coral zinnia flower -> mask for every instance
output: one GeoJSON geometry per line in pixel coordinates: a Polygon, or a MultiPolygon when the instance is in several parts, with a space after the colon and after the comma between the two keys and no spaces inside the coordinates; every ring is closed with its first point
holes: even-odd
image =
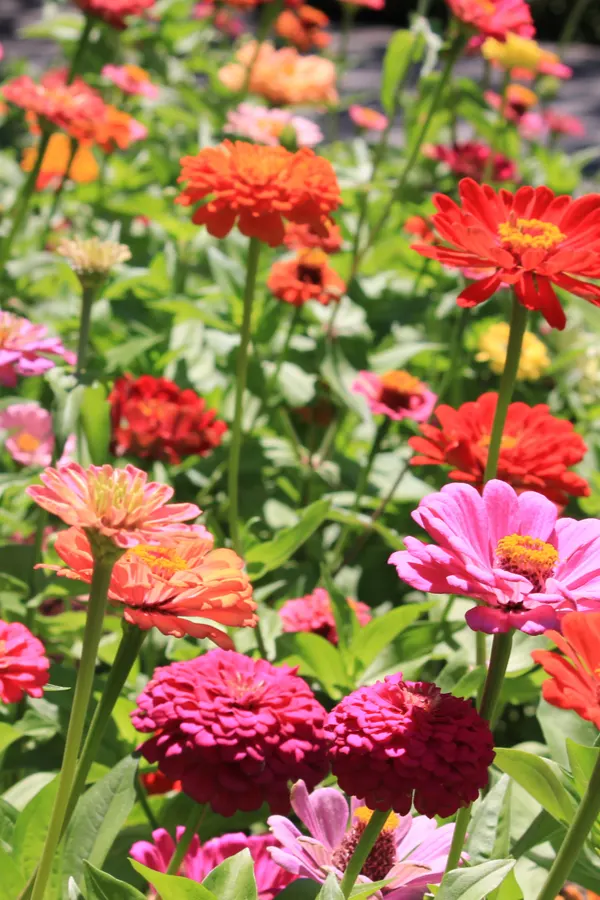
{"type": "MultiPolygon", "coordinates": [[[[478,349],[475,359],[479,362],[488,362],[491,371],[500,375],[504,370],[510,331],[510,325],[505,322],[498,322],[490,325],[480,334],[477,345],[478,349]]],[[[546,346],[534,333],[526,331],[523,336],[523,341],[517,373],[517,380],[523,380],[536,381],[551,367],[551,361],[546,346]]]]}
{"type": "Polygon", "coordinates": [[[381,375],[361,370],[352,385],[352,391],[365,396],[373,415],[381,414],[397,421],[408,418],[421,423],[430,417],[437,401],[437,396],[415,377],[402,370],[394,370],[381,375]]]}
{"type": "Polygon", "coordinates": [[[116,29],[122,30],[126,28],[126,18],[130,16],[139,16],[154,5],[155,0],[75,0],[76,3],[85,14],[99,18],[116,29]]]}
{"type": "Polygon", "coordinates": [[[462,22],[474,29],[481,35],[494,37],[501,41],[506,40],[508,35],[513,32],[530,38],[535,34],[535,30],[529,5],[525,0],[446,0],[453,15],[462,22]]]}
{"type": "Polygon", "coordinates": [[[36,324],[8,312],[0,311],[0,384],[13,388],[17,383],[17,376],[33,376],[42,374],[54,367],[55,362],[47,356],[55,356],[63,359],[70,364],[75,364],[75,355],[64,347],[58,337],[48,336],[48,329],[44,325],[36,324]]]}
{"type": "Polygon", "coordinates": [[[552,134],[556,134],[567,135],[577,137],[583,137],[586,133],[586,128],[584,122],[578,117],[572,115],[561,113],[550,109],[546,109],[543,114],[544,123],[552,134]]]}
{"type": "Polygon", "coordinates": [[[560,61],[558,55],[541,47],[536,41],[516,34],[508,34],[503,43],[491,37],[484,42],[482,52],[486,59],[507,70],[511,71],[513,77],[524,79],[533,78],[541,74],[550,75],[560,78],[570,78],[573,73],[571,69],[560,61]]]}
{"type": "Polygon", "coordinates": [[[313,122],[305,117],[294,115],[287,110],[271,109],[247,103],[242,103],[234,110],[230,110],[227,115],[227,123],[222,130],[258,143],[276,146],[281,144],[312,147],[323,140],[323,135],[319,127],[313,122]]]}
{"type": "Polygon", "coordinates": [[[431,228],[429,220],[417,215],[408,218],[404,224],[403,228],[407,233],[419,238],[426,243],[432,243],[436,240],[436,236],[434,232],[431,228]]]}
{"type": "MultiPolygon", "coordinates": [[[[110,602],[124,606],[124,619],[146,631],[153,626],[166,635],[208,638],[226,649],[233,649],[233,642],[221,629],[189,619],[201,618],[232,627],[255,627],[257,620],[251,587],[240,557],[229,549],[212,550],[213,536],[203,530],[199,533],[193,526],[187,534],[185,528],[171,538],[166,531],[162,544],[139,544],[131,548],[115,563],[108,593],[110,602]]],[[[60,533],[55,544],[55,550],[68,567],[44,566],[60,575],[91,583],[94,564],[89,540],[81,528],[71,528],[60,533]]]]}
{"type": "Polygon", "coordinates": [[[134,96],[144,96],[150,99],[155,99],[159,93],[159,88],[151,82],[148,72],[139,66],[128,64],[122,66],[118,66],[111,64],[107,64],[101,69],[101,74],[119,88],[125,93],[134,96]]]}
{"type": "MultiPolygon", "coordinates": [[[[283,626],[283,631],[288,633],[309,632],[321,635],[333,644],[338,644],[338,635],[329,594],[324,588],[316,588],[312,593],[300,598],[287,600],[279,610],[283,626]]],[[[371,609],[365,604],[348,598],[348,603],[356,613],[359,624],[365,626],[371,619],[371,609]]]]}
{"type": "Polygon", "coordinates": [[[20,701],[25,694],[38,698],[43,696],[43,689],[49,679],[49,661],[42,643],[21,623],[10,623],[0,620],[0,700],[4,703],[15,703],[20,701]]]}
{"type": "Polygon", "coordinates": [[[216,418],[216,411],[206,407],[205,400],[192,390],[179,388],[175,383],[164,378],[144,375],[136,379],[129,373],[116,380],[110,396],[112,429],[112,452],[118,456],[129,454],[145,459],[164,460],[177,464],[190,455],[205,456],[220,444],[227,427],[224,422],[216,418]]]}
{"type": "Polygon", "coordinates": [[[434,593],[453,593],[476,599],[482,604],[466,612],[466,622],[472,629],[489,633],[507,632],[513,627],[532,635],[556,627],[565,612],[598,610],[600,598],[600,520],[557,518],[557,506],[539,493],[526,492],[519,495],[505,482],[493,480],[486,484],[482,495],[470,485],[447,485],[439,492],[423,499],[411,517],[431,535],[436,543],[426,544],[412,537],[405,537],[406,550],[393,553],[388,561],[396,566],[399,577],[416,589],[434,593]]]}
{"type": "Polygon", "coordinates": [[[487,103],[493,108],[499,111],[502,110],[503,115],[507,120],[518,123],[522,118],[531,108],[537,104],[538,98],[536,94],[528,88],[518,84],[509,84],[503,96],[493,91],[486,91],[484,97],[487,103]]]}
{"type": "MultiPolygon", "coordinates": [[[[323,883],[331,870],[340,880],[372,814],[362,801],[352,798],[349,811],[347,799],[335,788],[320,788],[309,794],[304,783],[300,780],[291,788],[292,809],[308,830],[310,835],[307,839],[292,821],[281,816],[271,816],[268,820],[271,831],[283,848],[273,847],[268,851],[275,862],[288,871],[302,877],[323,883]]],[[[455,826],[451,824],[440,826],[425,817],[408,815],[401,817],[392,812],[360,872],[357,884],[366,885],[373,881],[385,880],[390,882],[381,890],[386,900],[419,900],[429,884],[440,884],[444,872],[455,826]]]]}
{"type": "MultiPolygon", "coordinates": [[[[589,496],[588,482],[568,469],[582,460],[587,450],[585,443],[569,421],[552,416],[547,405],[541,404],[532,407],[520,401],[509,405],[503,436],[498,466],[498,478],[509,483],[518,491],[528,489],[537,491],[560,505],[566,504],[570,496],[589,496]]],[[[477,487],[482,487],[492,428],[498,397],[497,393],[490,392],[483,395],[474,402],[467,402],[456,410],[446,405],[439,406],[434,412],[440,427],[428,424],[421,425],[422,435],[409,438],[409,445],[419,454],[411,460],[413,465],[444,465],[453,467],[448,476],[453,480],[470,482],[477,487]]]]}
{"type": "Polygon", "coordinates": [[[310,225],[302,225],[287,221],[285,230],[284,241],[285,245],[291,249],[316,248],[323,250],[326,254],[334,254],[340,250],[343,242],[339,226],[331,220],[322,223],[327,233],[323,234],[315,232],[310,225]]]}
{"type": "Polygon", "coordinates": [[[573,612],[564,616],[561,623],[562,635],[554,631],[546,631],[546,636],[554,641],[563,655],[547,650],[536,650],[531,654],[534,661],[542,666],[551,677],[542,684],[542,692],[545,700],[556,707],[573,710],[582,718],[593,723],[600,729],[600,613],[581,613],[573,612]]]}
{"type": "Polygon", "coordinates": [[[302,52],[307,53],[311,48],[323,49],[331,43],[331,35],[324,30],[329,24],[329,17],[320,10],[305,4],[294,10],[287,9],[281,12],[275,23],[275,30],[278,35],[291,43],[302,52]]]}
{"type": "MultiPolygon", "coordinates": [[[[42,161],[41,169],[36,181],[36,190],[42,190],[48,187],[55,187],[65,176],[77,183],[89,183],[97,180],[99,173],[98,164],[89,146],[82,144],[78,146],[69,167],[69,161],[71,157],[71,141],[67,135],[61,132],[52,133],[42,161]]],[[[25,148],[21,164],[21,168],[26,172],[31,172],[37,162],[38,148],[34,146],[25,148]]]]}
{"type": "Polygon", "coordinates": [[[81,79],[77,77],[70,86],[66,84],[66,73],[62,70],[46,72],[39,84],[26,75],[19,76],[3,86],[2,91],[6,100],[24,109],[33,117],[34,130],[40,130],[36,124],[38,117],[44,119],[65,131],[77,140],[89,140],[93,132],[96,123],[104,117],[105,105],[100,95],[81,79]]]}
{"type": "Polygon", "coordinates": [[[552,284],[600,306],[600,287],[580,279],[600,277],[600,194],[589,194],[575,200],[565,195],[556,196],[548,187],[522,187],[514,194],[504,190],[497,194],[489,185],[479,185],[471,179],[463,179],[459,186],[462,207],[443,194],[434,195],[434,203],[439,212],[431,218],[445,245],[416,244],[412,247],[423,255],[451,267],[493,270],[491,274],[464,289],[457,300],[459,306],[469,308],[484,302],[504,283],[512,285],[519,303],[532,310],[539,310],[550,325],[562,330],[567,322],[552,284]]]}
{"type": "Polygon", "coordinates": [[[275,667],[264,659],[251,659],[234,651],[213,650],[199,658],[156,669],[152,679],[138,698],[138,707],[132,714],[133,725],[140,731],[156,733],[141,745],[141,753],[150,762],[156,762],[168,777],[181,780],[184,791],[199,803],[207,803],[220,815],[233,815],[237,810],[252,811],[267,801],[274,812],[286,812],[289,807],[288,779],[303,778],[312,788],[326,775],[327,767],[322,727],[326,712],[296,671],[284,665],[275,667]]]}
{"type": "Polygon", "coordinates": [[[370,686],[362,687],[341,700],[328,715],[324,728],[332,770],[341,788],[350,795],[362,797],[369,809],[385,811],[391,809],[403,816],[409,814],[413,801],[416,811],[430,818],[450,816],[476,799],[480,789],[488,784],[488,768],[494,758],[493,739],[488,723],[479,716],[471,702],[445,693],[432,683],[403,681],[401,674],[394,674],[370,686]]]}
{"type": "Polygon", "coordinates": [[[284,235],[284,219],[311,226],[317,231],[325,232],[323,222],[340,203],[340,191],[334,170],[328,161],[315,155],[312,150],[303,147],[294,154],[282,147],[265,147],[238,141],[226,141],[218,146],[203,149],[196,156],[182,158],[182,172],[178,180],[186,185],[175,201],[186,206],[208,201],[196,207],[192,220],[197,225],[206,225],[209,233],[216,237],[225,237],[236,223],[243,235],[257,238],[273,247],[282,244],[284,235]]]}
{"type": "Polygon", "coordinates": [[[349,115],[352,120],[359,128],[381,132],[384,131],[388,124],[388,118],[383,114],[370,108],[354,104],[349,107],[349,115]]]}
{"type": "Polygon", "coordinates": [[[480,182],[486,177],[496,182],[517,180],[517,170],[514,162],[501,153],[497,153],[484,143],[476,141],[469,141],[462,143],[457,143],[451,146],[441,145],[428,145],[422,149],[425,155],[432,159],[445,163],[456,176],[466,176],[480,182]]]}
{"type": "Polygon", "coordinates": [[[313,299],[323,305],[339,301],[345,292],[346,285],[342,278],[329,266],[327,254],[319,249],[301,249],[293,259],[280,261],[273,264],[267,283],[269,290],[279,299],[296,306],[300,306],[313,299]]]}
{"type": "Polygon", "coordinates": [[[200,509],[192,503],[167,504],[174,493],[173,487],[155,482],[148,482],[148,474],[130,465],[122,469],[115,469],[109,465],[83,467],[73,462],[56,468],[49,467],[40,476],[44,486],[30,486],[25,491],[40,506],[62,519],[65,523],[85,529],[88,536],[101,536],[120,548],[128,548],[138,544],[160,540],[165,530],[200,515],[200,509]]]}

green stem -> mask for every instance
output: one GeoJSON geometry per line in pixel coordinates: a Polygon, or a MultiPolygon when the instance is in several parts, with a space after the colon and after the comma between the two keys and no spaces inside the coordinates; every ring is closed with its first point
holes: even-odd
{"type": "Polygon", "coordinates": [[[166,875],[177,875],[178,872],[192,841],[205,814],[205,806],[194,806],[189,817],[184,833],[178,843],[167,869],[166,875]]]}
{"type": "Polygon", "coordinates": [[[47,218],[43,230],[43,235],[40,243],[42,250],[46,243],[49,233],[51,229],[52,221],[58,209],[59,203],[66,185],[78,146],[77,141],[73,138],[71,138],[69,158],[66,167],[65,171],[62,176],[59,184],[54,194],[47,218]]]}
{"type": "Polygon", "coordinates": [[[560,52],[561,48],[570,43],[576,33],[582,17],[586,10],[590,0],[576,0],[566,20],[561,34],[559,38],[558,47],[560,52]]]}
{"type": "Polygon", "coordinates": [[[75,778],[75,770],[92,690],[98,647],[102,633],[108,590],[114,563],[114,558],[95,561],[90,591],[80,664],[74,693],[61,770],[58,779],[58,787],[41,857],[30,900],[43,900],[51,872],[55,854],[61,835],[71,792],[75,778]]]}
{"type": "Polygon", "coordinates": [[[98,284],[82,284],[82,294],[80,320],[75,376],[79,382],[85,368],[89,346],[89,338],[90,332],[92,307],[98,291],[98,284]]]}
{"type": "Polygon", "coordinates": [[[153,831],[159,828],[160,824],[153,812],[148,800],[148,796],[140,776],[137,777],[135,783],[135,790],[137,799],[147,819],[150,826],[153,831]]]}
{"type": "MultiPolygon", "coordinates": [[[[281,353],[272,374],[265,385],[264,397],[266,405],[271,405],[273,398],[273,394],[283,365],[286,359],[290,343],[301,312],[301,307],[294,307],[288,322],[281,353]]],[[[251,424],[250,429],[252,431],[261,413],[260,408],[251,424]]]]}
{"type": "Polygon", "coordinates": [[[344,72],[347,65],[350,39],[354,22],[357,14],[357,7],[351,3],[347,2],[343,2],[341,11],[342,15],[341,32],[340,49],[338,62],[342,72],[344,72]]]}
{"type": "Polygon", "coordinates": [[[587,837],[595,823],[600,811],[600,756],[596,763],[586,790],[575,815],[570,825],[545,882],[536,900],[553,900],[559,894],[573,867],[580,857],[587,837]]]}
{"type": "Polygon", "coordinates": [[[86,16],[85,20],[66,79],[66,84],[70,86],[79,72],[89,40],[94,21],[93,16],[86,16]]]}
{"type": "Polygon", "coordinates": [[[347,865],[340,887],[345,900],[350,897],[353,888],[377,839],[381,832],[389,815],[389,810],[384,812],[378,810],[373,812],[347,865]]]}
{"type": "Polygon", "coordinates": [[[228,480],[230,537],[234,548],[239,554],[241,547],[238,517],[239,473],[240,458],[241,454],[243,403],[247,377],[248,353],[251,331],[252,308],[255,290],[261,244],[259,239],[252,237],[249,244],[246,281],[243,300],[244,306],[240,342],[237,359],[235,408],[230,443],[228,480]]]}
{"type": "Polygon", "coordinates": [[[456,392],[454,386],[457,380],[457,376],[461,371],[461,359],[463,347],[463,335],[469,318],[470,310],[462,308],[456,316],[450,342],[449,364],[447,370],[442,377],[437,393],[437,399],[436,406],[440,405],[450,389],[453,396],[456,392]]]}
{"type": "Polygon", "coordinates": [[[475,636],[476,666],[485,666],[487,662],[486,637],[484,632],[476,631],[475,636]]]}

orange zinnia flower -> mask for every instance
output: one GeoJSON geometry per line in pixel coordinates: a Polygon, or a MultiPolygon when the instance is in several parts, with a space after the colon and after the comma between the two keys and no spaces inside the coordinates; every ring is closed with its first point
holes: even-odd
{"type": "Polygon", "coordinates": [[[277,34],[291,43],[303,53],[313,48],[322,49],[328,46],[331,41],[331,36],[323,30],[329,25],[329,17],[320,10],[308,5],[302,5],[295,11],[287,9],[280,13],[275,24],[275,29],[277,34]]]}
{"type": "Polygon", "coordinates": [[[518,301],[528,309],[539,310],[551,326],[562,330],[566,323],[566,316],[553,288],[553,284],[600,306],[600,286],[579,279],[584,278],[600,279],[600,194],[589,194],[575,200],[565,195],[557,196],[547,187],[522,187],[514,194],[504,189],[497,193],[489,185],[478,185],[473,179],[463,179],[459,186],[462,207],[445,195],[437,194],[433,199],[438,212],[431,219],[445,245],[415,244],[413,249],[450,267],[486,270],[492,272],[461,291],[457,301],[459,306],[469,308],[484,302],[504,284],[512,285],[518,301]]]}
{"type": "Polygon", "coordinates": [[[216,237],[225,237],[236,223],[243,234],[276,246],[284,240],[284,219],[311,226],[317,232],[325,233],[327,217],[340,203],[340,190],[334,170],[328,161],[315,155],[311,149],[303,148],[293,153],[280,146],[261,146],[239,141],[227,141],[218,146],[203,149],[196,156],[182,158],[182,172],[179,181],[186,183],[182,192],[175,200],[186,207],[207,199],[205,203],[196,208],[192,221],[199,225],[206,225],[209,233],[216,237]]]}
{"type": "Polygon", "coordinates": [[[291,249],[314,248],[322,249],[325,253],[330,254],[338,252],[342,246],[342,238],[341,231],[338,225],[332,221],[324,223],[327,232],[325,235],[313,231],[310,225],[302,225],[291,222],[286,223],[284,241],[285,245],[291,249]]]}
{"type": "MultiPolygon", "coordinates": [[[[184,527],[173,537],[166,533],[161,544],[140,544],[130,549],[115,563],[108,594],[111,603],[125,607],[123,615],[126,620],[144,630],[155,627],[165,635],[208,638],[225,649],[234,649],[233,642],[224,631],[211,625],[189,620],[196,618],[208,619],[222,626],[238,627],[255,626],[257,621],[251,585],[243,570],[244,562],[234,551],[227,549],[213,549],[213,537],[209,532],[189,526],[187,535],[184,527]]],[[[89,540],[82,528],[71,528],[60,533],[55,544],[55,550],[68,567],[42,566],[62,576],[91,583],[94,563],[89,540]]]]}
{"type": "Polygon", "coordinates": [[[277,298],[296,306],[300,306],[312,299],[324,305],[339,301],[347,288],[345,282],[328,264],[328,256],[321,249],[304,249],[299,251],[295,258],[274,263],[267,283],[268,287],[277,298]]]}
{"type": "MultiPolygon", "coordinates": [[[[76,183],[87,183],[95,181],[98,177],[99,169],[97,162],[89,146],[79,144],[73,158],[67,174],[67,169],[71,155],[71,141],[67,135],[58,131],[50,137],[47,149],[44,155],[40,172],[36,182],[36,188],[41,191],[66,176],[76,183]]],[[[25,172],[31,172],[37,160],[38,147],[29,147],[24,150],[21,166],[25,172]]]]}
{"type": "Polygon", "coordinates": [[[600,613],[581,612],[572,612],[565,615],[561,621],[562,635],[554,631],[546,631],[546,637],[552,639],[564,656],[552,651],[544,650],[534,650],[531,655],[534,661],[542,666],[551,677],[543,683],[542,690],[544,698],[548,703],[563,709],[573,710],[582,718],[593,723],[600,729],[600,613]]]}

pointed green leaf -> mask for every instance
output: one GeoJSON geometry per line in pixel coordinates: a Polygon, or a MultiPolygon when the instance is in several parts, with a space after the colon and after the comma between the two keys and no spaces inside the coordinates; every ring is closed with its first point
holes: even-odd
{"type": "Polygon", "coordinates": [[[330,507],[329,500],[319,500],[306,508],[297,524],[293,527],[282,530],[273,540],[257,544],[248,550],[245,557],[250,579],[255,580],[261,578],[267,573],[282,566],[311,536],[320,526],[326,518],[330,507]]]}
{"type": "Polygon", "coordinates": [[[15,900],[25,885],[26,880],[24,875],[20,868],[8,852],[0,847],[0,900],[15,900]]]}
{"type": "Polygon", "coordinates": [[[145,900],[144,896],[138,890],[124,882],[120,881],[112,876],[99,870],[85,860],[84,865],[87,900],[145,900]]]}
{"type": "Polygon", "coordinates": [[[408,30],[398,30],[391,37],[387,47],[383,63],[383,70],[381,86],[381,103],[388,116],[394,112],[397,94],[403,83],[412,62],[416,62],[422,53],[423,41],[421,37],[408,30]],[[415,47],[416,41],[419,41],[419,46],[415,47]]]}
{"type": "Polygon", "coordinates": [[[203,886],[212,891],[219,900],[257,900],[257,889],[254,871],[254,864],[249,849],[246,848],[223,862],[209,873],[203,881],[203,886]]]}
{"type": "Polygon", "coordinates": [[[362,663],[364,667],[368,666],[392,641],[425,612],[435,605],[431,602],[407,604],[373,619],[356,634],[355,641],[356,646],[352,648],[362,663]]]}
{"type": "Polygon", "coordinates": [[[110,408],[107,398],[106,388],[97,381],[96,383],[84,388],[80,410],[80,414],[84,433],[91,460],[94,465],[103,465],[107,460],[111,435],[110,408]]]}
{"type": "Polygon", "coordinates": [[[330,596],[332,609],[338,635],[338,646],[343,653],[354,644],[361,629],[355,612],[349,603],[345,594],[337,587],[326,568],[322,566],[321,573],[323,583],[330,596]]]}
{"type": "Polygon", "coordinates": [[[13,837],[13,856],[22,872],[27,878],[32,873],[40,858],[46,838],[59,780],[55,778],[41,789],[27,804],[21,812],[17,819],[13,837]]]}
{"type": "Polygon", "coordinates": [[[334,874],[332,872],[327,878],[325,883],[318,894],[316,900],[344,900],[344,895],[334,874]]]}
{"type": "Polygon", "coordinates": [[[506,857],[509,852],[511,781],[508,775],[502,775],[478,807],[469,828],[469,838],[467,846],[470,863],[474,865],[490,859],[506,857]]]}
{"type": "Polygon", "coordinates": [[[574,805],[571,798],[555,770],[547,760],[521,750],[510,748],[497,748],[494,763],[499,769],[509,775],[519,784],[545,809],[558,821],[569,823],[573,817],[574,805]]]}
{"type": "Polygon", "coordinates": [[[162,900],[222,900],[202,885],[183,877],[163,874],[149,868],[130,858],[131,865],[158,891],[162,900]]]}
{"type": "Polygon", "coordinates": [[[475,866],[456,869],[448,874],[436,895],[436,900],[484,900],[490,892],[498,888],[514,867],[516,861],[512,859],[501,859],[488,861],[475,866]]]}

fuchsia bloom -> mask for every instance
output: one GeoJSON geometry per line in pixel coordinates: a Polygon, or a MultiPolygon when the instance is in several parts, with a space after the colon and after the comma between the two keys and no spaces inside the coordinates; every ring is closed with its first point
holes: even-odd
{"type": "Polygon", "coordinates": [[[324,728],[332,770],[343,790],[351,796],[364,796],[366,805],[372,810],[393,810],[401,815],[409,814],[413,802],[417,811],[430,818],[438,815],[445,818],[473,802],[488,781],[488,768],[494,758],[493,737],[488,724],[477,712],[471,702],[442,692],[432,683],[403,681],[400,673],[369,686],[362,687],[344,698],[328,715],[324,728]]]}
{"type": "Polygon", "coordinates": [[[482,495],[471,485],[446,485],[440,492],[424,498],[411,516],[436,542],[428,545],[412,537],[405,538],[406,550],[392,554],[389,561],[396,566],[399,577],[416,589],[434,593],[453,593],[473,598],[481,604],[466,612],[466,622],[472,629],[489,633],[507,632],[512,627],[533,635],[550,628],[558,628],[562,615],[571,611],[598,610],[600,598],[600,520],[559,518],[555,504],[540,494],[529,491],[519,494],[505,482],[493,480],[485,485],[482,495]]]}
{"type": "Polygon", "coordinates": [[[5,430],[7,434],[5,445],[12,458],[23,465],[45,467],[51,463],[54,444],[54,439],[51,414],[36,403],[22,403],[9,406],[0,411],[0,430],[5,430]]]}
{"type": "Polygon", "coordinates": [[[49,662],[43,645],[22,623],[10,623],[0,620],[0,700],[5,703],[17,703],[26,694],[32,697],[43,697],[43,688],[49,680],[49,662]]]}
{"type": "Polygon", "coordinates": [[[469,141],[462,143],[457,143],[451,146],[441,145],[428,145],[422,149],[424,154],[430,158],[446,164],[455,175],[461,177],[470,177],[481,183],[486,177],[496,182],[517,180],[517,170],[514,162],[501,153],[497,153],[484,143],[476,141],[469,141]]]}
{"type": "Polygon", "coordinates": [[[437,401],[437,395],[430,391],[425,384],[404,370],[394,370],[380,375],[364,370],[359,372],[352,386],[352,391],[366,397],[369,407],[374,415],[381,414],[397,421],[408,418],[418,422],[426,421],[431,415],[437,401]]]}
{"type": "Polygon", "coordinates": [[[208,803],[215,812],[229,817],[238,810],[251,811],[268,802],[275,813],[289,810],[288,780],[304,779],[312,788],[324,777],[328,770],[322,729],[325,711],[296,670],[285,666],[275,667],[264,659],[251,659],[237,652],[217,649],[193,660],[158,668],[138,700],[138,707],[132,714],[133,725],[141,732],[156,732],[139,747],[148,762],[155,763],[168,778],[181,781],[183,790],[199,803],[208,803]]]}
{"type": "MultiPolygon", "coordinates": [[[[295,876],[285,871],[274,862],[268,852],[268,848],[276,846],[275,839],[268,835],[257,835],[249,836],[239,832],[222,835],[201,845],[198,836],[194,836],[178,873],[200,884],[208,874],[225,860],[247,848],[249,849],[253,860],[258,892],[258,900],[274,900],[287,885],[295,880],[295,876]]],[[[166,873],[175,849],[175,842],[165,829],[160,828],[152,832],[153,842],[145,841],[136,842],[131,848],[130,854],[135,860],[156,871],[166,873]]],[[[180,826],[175,831],[179,842],[186,828],[180,826]]]]}
{"type": "Polygon", "coordinates": [[[118,66],[111,64],[107,64],[101,69],[101,74],[119,88],[125,93],[134,96],[144,96],[150,99],[155,99],[159,93],[159,88],[151,82],[149,74],[143,69],[135,65],[126,64],[122,66],[118,66]]]}
{"type": "Polygon", "coordinates": [[[270,109],[247,103],[241,103],[236,109],[228,112],[226,124],[222,130],[253,141],[271,146],[281,145],[284,132],[289,132],[298,147],[302,146],[313,147],[324,139],[320,128],[312,121],[304,117],[295,115],[284,109],[270,109]]]}
{"type": "Polygon", "coordinates": [[[358,105],[351,105],[348,110],[350,118],[359,128],[381,132],[384,131],[388,124],[388,118],[383,114],[370,108],[358,105]]]}
{"type": "MultiPolygon", "coordinates": [[[[344,796],[335,788],[320,788],[309,794],[304,783],[300,780],[292,787],[291,802],[294,812],[307,828],[310,836],[306,837],[290,820],[281,816],[270,816],[268,823],[274,836],[283,849],[276,844],[268,851],[275,862],[294,875],[323,883],[331,870],[341,879],[358,841],[372,814],[362,801],[352,798],[350,809],[344,796]]],[[[390,884],[372,896],[389,900],[422,900],[428,884],[440,884],[443,875],[454,831],[453,823],[438,827],[436,822],[421,816],[413,818],[410,814],[401,817],[391,813],[358,878],[358,884],[390,879],[390,884]]]]}
{"type": "Polygon", "coordinates": [[[75,355],[66,349],[58,337],[48,336],[48,329],[44,325],[36,324],[8,312],[0,311],[0,384],[13,388],[17,382],[17,376],[31,376],[40,375],[54,367],[55,362],[47,356],[59,356],[71,365],[75,363],[75,355]]]}
{"type": "MultiPolygon", "coordinates": [[[[338,644],[338,636],[329,593],[324,588],[316,588],[312,593],[302,597],[286,601],[279,611],[282,620],[284,632],[294,633],[303,632],[309,632],[319,634],[334,644],[338,644]]],[[[354,609],[360,625],[365,626],[372,618],[370,609],[366,604],[348,598],[348,604],[354,609]]]]}

